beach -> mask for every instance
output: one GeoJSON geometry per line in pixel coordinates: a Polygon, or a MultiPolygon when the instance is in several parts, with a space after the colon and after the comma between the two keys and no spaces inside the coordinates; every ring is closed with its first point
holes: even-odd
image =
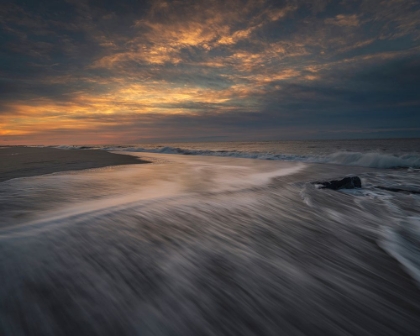
{"type": "MultiPolygon", "coordinates": [[[[277,335],[417,335],[420,331],[420,282],[416,275],[418,264],[417,233],[420,199],[417,194],[392,192],[378,188],[392,184],[415,186],[419,178],[417,170],[385,169],[344,165],[193,155],[181,155],[120,151],[122,159],[126,154],[153,163],[142,165],[130,164],[13,179],[0,183],[0,275],[4,280],[0,289],[0,332],[5,335],[277,335]],[[362,182],[362,188],[343,190],[320,189],[314,182],[341,178],[349,175],[358,175],[362,182]]],[[[101,151],[79,150],[90,154],[101,151]]]]}
{"type": "Polygon", "coordinates": [[[135,164],[145,163],[146,162],[132,156],[112,154],[106,151],[90,150],[65,150],[53,148],[41,147],[9,146],[11,147],[0,147],[0,182],[19,177],[26,177],[47,174],[64,171],[72,171],[118,165],[135,164]]]}

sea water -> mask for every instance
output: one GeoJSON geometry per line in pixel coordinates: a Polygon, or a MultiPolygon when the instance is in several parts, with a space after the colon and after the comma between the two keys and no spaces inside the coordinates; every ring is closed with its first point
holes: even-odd
{"type": "Polygon", "coordinates": [[[420,168],[420,139],[372,139],[368,140],[342,140],[328,141],[324,140],[312,141],[244,142],[216,142],[194,143],[152,144],[118,145],[92,146],[74,146],[64,145],[55,147],[66,149],[74,148],[91,149],[102,149],[116,151],[145,152],[168,154],[232,157],[268,160],[297,161],[307,162],[340,164],[380,168],[415,167],[420,168]]]}
{"type": "Polygon", "coordinates": [[[0,334],[6,335],[420,335],[420,201],[419,140],[397,140],[353,141],[173,144],[95,147],[138,156],[153,162],[148,164],[112,167],[15,179],[0,183],[0,334]],[[356,174],[362,181],[362,188],[336,191],[319,188],[311,182],[337,179],[356,174]]]}

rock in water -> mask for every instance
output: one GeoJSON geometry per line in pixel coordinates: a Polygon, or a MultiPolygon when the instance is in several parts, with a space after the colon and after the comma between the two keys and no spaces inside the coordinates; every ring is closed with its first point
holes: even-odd
{"type": "Polygon", "coordinates": [[[350,177],[346,177],[340,180],[335,180],[324,182],[313,182],[313,184],[321,185],[322,187],[320,188],[325,188],[334,190],[345,189],[361,188],[361,181],[359,177],[357,176],[352,176],[350,177]]]}

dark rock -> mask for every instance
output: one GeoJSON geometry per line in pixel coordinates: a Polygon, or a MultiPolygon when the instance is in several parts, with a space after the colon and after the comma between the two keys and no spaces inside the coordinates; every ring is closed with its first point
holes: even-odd
{"type": "Polygon", "coordinates": [[[313,182],[313,184],[321,185],[322,187],[320,188],[325,188],[334,190],[345,189],[361,188],[362,187],[360,178],[357,176],[352,176],[350,177],[346,177],[340,180],[335,180],[324,182],[313,182]]]}

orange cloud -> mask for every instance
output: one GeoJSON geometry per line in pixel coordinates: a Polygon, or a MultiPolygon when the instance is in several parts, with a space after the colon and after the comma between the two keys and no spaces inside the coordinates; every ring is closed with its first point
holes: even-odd
{"type": "Polygon", "coordinates": [[[359,26],[359,20],[357,15],[345,15],[341,14],[334,17],[335,18],[330,18],[325,20],[325,23],[340,26],[359,26]]]}
{"type": "MultiPolygon", "coordinates": [[[[190,0],[176,1],[153,0],[142,16],[131,16],[127,25],[120,30],[121,18],[116,14],[100,15],[107,28],[93,22],[88,2],[73,1],[81,10],[77,22],[66,25],[55,21],[53,27],[66,28],[66,34],[57,44],[64,42],[61,52],[72,65],[66,68],[59,59],[49,62],[48,58],[53,44],[37,41],[31,45],[27,45],[28,36],[23,36],[20,49],[24,55],[30,55],[42,60],[33,67],[35,80],[23,75],[17,97],[9,101],[8,92],[0,112],[0,135],[7,136],[36,134],[42,131],[73,130],[91,131],[97,128],[130,124],[141,116],[152,115],[156,117],[180,115],[223,114],[239,109],[244,113],[264,110],[264,100],[271,92],[273,101],[290,84],[290,93],[299,85],[310,86],[310,82],[327,78],[332,72],[356,66],[419,53],[418,47],[396,51],[364,52],[375,47],[374,41],[380,38],[395,38],[403,34],[413,34],[413,41],[418,41],[418,12],[409,10],[405,1],[381,1],[380,7],[362,1],[364,10],[372,15],[329,13],[329,19],[315,14],[325,9],[326,3],[311,5],[290,1],[277,9],[271,2],[263,0],[211,0],[204,2],[190,0]],[[85,49],[79,47],[77,42],[71,43],[71,32],[84,35],[87,41],[94,46],[88,56],[83,56],[85,49]],[[360,35],[361,28],[370,20],[380,27],[378,36],[360,35]],[[388,27],[376,23],[389,20],[388,27]],[[295,11],[298,5],[309,11],[295,11]],[[35,83],[46,86],[41,90],[35,87],[35,83]],[[304,17],[298,17],[302,12],[306,13],[304,17]],[[343,53],[350,51],[352,56],[343,53]]],[[[299,97],[314,99],[316,93],[304,91],[299,97]]],[[[5,85],[14,86],[14,78],[8,78],[5,85]]],[[[39,29],[47,27],[48,22],[40,22],[39,29]]],[[[27,22],[29,28],[34,29],[36,25],[27,22]]],[[[47,36],[37,29],[37,36],[47,36]]]]}
{"type": "MultiPolygon", "coordinates": [[[[164,1],[154,1],[149,13],[146,17],[135,22],[134,27],[139,33],[127,41],[125,50],[115,52],[112,47],[110,55],[106,55],[94,62],[93,67],[111,68],[125,62],[130,61],[149,64],[179,63],[183,60],[179,53],[183,48],[198,47],[206,51],[225,45],[232,45],[242,40],[250,38],[252,33],[270,22],[276,21],[284,17],[296,8],[292,6],[277,9],[265,8],[265,1],[250,1],[245,4],[241,1],[235,0],[227,2],[222,1],[213,1],[211,7],[204,3],[194,2],[185,6],[164,1]]],[[[114,41],[107,41],[100,37],[101,45],[115,46],[114,41]]]]}

